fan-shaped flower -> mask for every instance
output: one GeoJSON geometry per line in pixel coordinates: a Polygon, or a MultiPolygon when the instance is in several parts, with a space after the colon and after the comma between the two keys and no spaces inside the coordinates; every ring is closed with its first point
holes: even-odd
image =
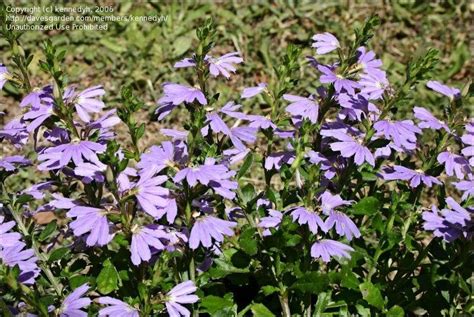
{"type": "Polygon", "coordinates": [[[384,135],[385,138],[393,141],[396,146],[409,150],[414,150],[416,147],[417,136],[415,135],[421,133],[421,129],[414,125],[412,120],[395,121],[385,120],[380,120],[373,125],[378,134],[384,135]]]}
{"type": "Polygon", "coordinates": [[[87,312],[80,310],[89,306],[91,302],[90,298],[82,297],[88,292],[89,288],[88,284],[83,284],[75,289],[72,293],[67,296],[63,302],[59,311],[60,317],[86,317],[88,316],[87,312]]]}
{"type": "Polygon", "coordinates": [[[469,163],[467,159],[460,155],[449,152],[451,151],[446,151],[441,153],[437,157],[437,159],[440,164],[444,164],[446,174],[449,176],[457,175],[455,176],[459,179],[464,179],[465,175],[471,174],[471,168],[469,167],[469,163]]]}
{"type": "Polygon", "coordinates": [[[360,87],[359,83],[349,79],[345,78],[341,75],[335,72],[335,68],[323,65],[318,65],[318,70],[323,73],[320,77],[320,82],[325,83],[334,84],[334,89],[335,87],[336,92],[340,93],[345,91],[351,95],[355,94],[355,89],[360,87]]]}
{"type": "Polygon", "coordinates": [[[442,183],[435,177],[428,175],[426,175],[423,171],[419,170],[412,170],[402,166],[397,165],[392,167],[386,168],[382,174],[383,180],[410,180],[410,187],[415,188],[419,186],[422,183],[431,188],[433,184],[441,185],[442,183]]]}
{"type": "Polygon", "coordinates": [[[150,246],[157,250],[161,250],[165,249],[165,245],[163,243],[160,239],[168,239],[169,234],[165,231],[159,228],[136,226],[132,228],[131,256],[132,263],[137,266],[143,261],[147,262],[150,261],[152,253],[151,254],[150,246]]]}
{"type": "Polygon", "coordinates": [[[125,317],[140,317],[138,310],[124,302],[114,298],[106,296],[108,297],[101,297],[97,299],[97,302],[104,305],[110,305],[106,307],[99,310],[98,315],[100,317],[118,317],[116,316],[125,317]]]}
{"type": "Polygon", "coordinates": [[[337,241],[328,239],[324,239],[316,242],[312,245],[311,250],[311,256],[314,258],[322,258],[323,261],[327,263],[331,260],[331,257],[346,258],[350,258],[349,252],[355,251],[352,247],[337,241]]]}
{"type": "Polygon", "coordinates": [[[65,144],[61,144],[57,146],[46,149],[43,153],[38,156],[39,161],[43,161],[38,167],[39,170],[51,170],[60,169],[64,167],[72,160],[76,166],[82,163],[88,162],[92,163],[103,168],[104,164],[100,162],[97,156],[98,153],[103,153],[106,149],[105,145],[90,141],[82,140],[74,140],[73,142],[65,144]]]}
{"type": "Polygon", "coordinates": [[[16,232],[9,232],[15,225],[15,221],[4,222],[5,218],[4,216],[0,216],[0,239],[1,243],[0,248],[9,247],[13,246],[19,243],[21,238],[20,234],[16,232]]]}
{"type": "Polygon", "coordinates": [[[287,94],[283,95],[283,97],[286,100],[292,103],[286,107],[286,111],[290,113],[294,117],[298,117],[304,119],[308,119],[312,123],[316,123],[318,118],[319,105],[316,100],[314,100],[311,96],[308,98],[287,94]]]}
{"type": "Polygon", "coordinates": [[[313,41],[315,41],[312,45],[312,47],[317,49],[316,50],[317,54],[322,55],[330,52],[340,47],[340,46],[339,42],[335,36],[330,33],[326,32],[321,34],[317,34],[312,37],[313,41]]]}
{"type": "Polygon", "coordinates": [[[235,232],[231,229],[236,226],[238,223],[220,219],[210,215],[206,215],[197,219],[196,220],[192,228],[189,240],[189,244],[190,248],[194,249],[198,248],[201,243],[205,248],[210,248],[213,244],[212,239],[218,242],[222,242],[224,240],[224,236],[233,236],[235,232]]]}
{"type": "Polygon", "coordinates": [[[0,258],[4,264],[10,267],[18,266],[20,270],[20,274],[18,278],[19,281],[24,284],[34,284],[36,278],[39,274],[40,270],[36,263],[38,259],[36,257],[33,249],[24,249],[27,245],[23,242],[19,241],[11,246],[5,247],[0,247],[0,258]]]}
{"type": "Polygon", "coordinates": [[[197,288],[192,281],[187,281],[177,285],[170,290],[166,295],[166,300],[165,304],[170,317],[190,316],[190,311],[180,304],[189,304],[197,302],[200,298],[198,296],[193,294],[197,289],[197,288]]]}
{"type": "Polygon", "coordinates": [[[448,132],[450,132],[450,130],[446,123],[438,119],[430,112],[426,109],[421,107],[414,107],[413,111],[414,113],[415,118],[416,118],[421,121],[418,125],[418,126],[423,129],[430,129],[437,130],[444,129],[448,132]]]}
{"type": "Polygon", "coordinates": [[[254,87],[252,87],[244,88],[243,93],[242,91],[241,98],[243,99],[247,99],[255,96],[261,93],[266,89],[267,85],[266,83],[259,83],[258,86],[254,87]]]}
{"type": "Polygon", "coordinates": [[[323,232],[327,232],[326,226],[324,222],[320,217],[318,213],[314,211],[311,211],[301,206],[299,206],[294,208],[290,209],[292,218],[294,222],[298,222],[300,225],[307,224],[310,230],[313,234],[317,234],[319,227],[323,232]]]}
{"type": "Polygon", "coordinates": [[[428,81],[426,85],[429,88],[437,92],[450,98],[451,100],[458,99],[461,97],[460,91],[459,89],[447,86],[437,81],[428,81]]]}

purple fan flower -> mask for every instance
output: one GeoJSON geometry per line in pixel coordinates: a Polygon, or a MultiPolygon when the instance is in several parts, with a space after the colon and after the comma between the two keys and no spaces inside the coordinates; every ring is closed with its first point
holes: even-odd
{"type": "Polygon", "coordinates": [[[373,72],[366,74],[361,74],[359,82],[361,90],[360,93],[366,95],[370,99],[376,100],[382,98],[383,94],[389,85],[389,83],[386,77],[386,72],[382,71],[373,72]]]}
{"type": "Polygon", "coordinates": [[[105,296],[107,297],[101,297],[97,299],[97,302],[104,305],[110,305],[106,307],[99,310],[98,315],[100,317],[140,317],[139,312],[136,308],[132,307],[126,303],[117,299],[111,297],[105,296]]]}
{"type": "Polygon", "coordinates": [[[224,163],[227,165],[231,165],[236,164],[244,160],[248,153],[250,153],[250,149],[246,149],[242,150],[234,148],[232,149],[228,149],[223,151],[224,156],[224,160],[229,163],[224,163]]]}
{"type": "Polygon", "coordinates": [[[5,125],[3,129],[0,129],[0,139],[5,139],[11,142],[16,148],[20,148],[27,143],[29,135],[26,128],[26,125],[18,119],[13,119],[5,125]]]}
{"type": "Polygon", "coordinates": [[[164,141],[166,142],[162,142],[160,146],[153,146],[149,149],[147,153],[142,154],[140,161],[137,165],[138,168],[143,170],[146,169],[153,169],[157,173],[168,167],[175,167],[175,161],[179,162],[184,158],[175,157],[175,149],[173,143],[169,141],[164,141]]]}
{"type": "Polygon", "coordinates": [[[234,146],[238,149],[242,151],[246,149],[246,147],[243,142],[251,143],[255,142],[256,138],[257,128],[251,127],[239,127],[229,128],[220,116],[216,113],[210,113],[206,115],[207,117],[207,125],[201,129],[202,136],[207,136],[209,132],[209,129],[217,133],[222,133],[230,138],[234,146]]]}
{"type": "Polygon", "coordinates": [[[360,88],[360,85],[356,82],[352,80],[343,77],[335,72],[335,68],[333,68],[323,65],[318,65],[318,70],[324,74],[320,76],[320,82],[325,83],[334,84],[334,89],[335,87],[336,92],[340,93],[345,91],[352,95],[356,94],[354,88],[360,88]]]}
{"type": "Polygon", "coordinates": [[[76,166],[77,166],[88,161],[98,166],[103,166],[103,162],[102,164],[97,157],[97,153],[103,153],[106,149],[105,145],[93,142],[92,141],[78,140],[67,144],[63,144],[46,149],[43,153],[38,156],[38,160],[43,161],[38,167],[39,170],[53,170],[63,168],[72,160],[76,166]]]}
{"type": "Polygon", "coordinates": [[[442,183],[435,177],[426,174],[421,170],[412,170],[402,166],[397,165],[392,168],[386,168],[382,176],[384,180],[410,180],[410,187],[415,188],[419,186],[422,183],[431,188],[433,184],[441,185],[442,183]]]}
{"type": "Polygon", "coordinates": [[[183,85],[171,83],[163,83],[164,96],[157,101],[158,107],[155,112],[158,116],[158,120],[161,120],[169,114],[174,108],[182,103],[192,103],[195,101],[199,102],[202,105],[206,105],[207,103],[205,96],[200,89],[183,85]]]}
{"type": "Polygon", "coordinates": [[[6,67],[2,64],[0,62],[0,90],[4,88],[3,87],[7,81],[10,77],[11,76],[8,71],[6,67]]]}
{"type": "Polygon", "coordinates": [[[4,216],[0,216],[0,239],[1,243],[0,248],[11,247],[19,243],[20,243],[21,236],[19,233],[15,232],[7,232],[9,231],[15,226],[15,222],[14,221],[4,222],[4,216]]]}
{"type": "Polygon", "coordinates": [[[318,234],[318,226],[323,232],[327,232],[326,226],[324,222],[316,212],[308,210],[304,207],[299,206],[291,209],[291,215],[294,222],[298,222],[300,225],[307,224],[310,230],[314,234],[318,234]]]}
{"type": "Polygon", "coordinates": [[[29,195],[38,200],[43,199],[45,195],[43,191],[48,190],[51,188],[54,183],[53,181],[46,181],[48,182],[43,182],[36,184],[33,185],[23,191],[22,193],[25,194],[29,195]]]}
{"type": "Polygon", "coordinates": [[[469,180],[462,181],[458,182],[453,182],[454,185],[458,190],[463,192],[462,200],[466,200],[469,196],[474,197],[474,175],[470,175],[468,176],[469,180]]]}
{"type": "Polygon", "coordinates": [[[374,127],[377,133],[384,135],[386,139],[393,141],[396,146],[409,150],[414,150],[416,147],[417,136],[415,135],[421,133],[421,129],[414,125],[413,120],[394,121],[386,120],[382,120],[375,123],[374,127]]]}
{"type": "Polygon", "coordinates": [[[366,51],[366,47],[361,47],[357,49],[358,58],[358,62],[362,67],[365,73],[367,74],[371,74],[381,72],[382,61],[380,59],[376,59],[376,54],[372,51],[366,51]]]}
{"type": "Polygon", "coordinates": [[[210,74],[216,77],[220,74],[229,79],[230,77],[230,72],[234,73],[236,70],[234,64],[238,64],[243,62],[243,60],[238,52],[232,52],[234,53],[229,53],[217,58],[210,57],[207,61],[208,61],[210,74]]]}
{"type": "Polygon", "coordinates": [[[339,118],[344,119],[348,118],[351,120],[363,121],[361,120],[366,117],[369,112],[375,113],[379,112],[376,106],[369,102],[365,96],[361,94],[351,95],[344,93],[337,95],[337,100],[342,108],[339,113],[339,118]]]}
{"type": "Polygon", "coordinates": [[[176,68],[180,68],[195,67],[196,65],[195,57],[194,56],[190,58],[185,58],[175,63],[173,67],[176,68]]]}
{"type": "Polygon", "coordinates": [[[423,129],[427,129],[439,130],[443,128],[444,129],[448,132],[450,132],[450,130],[448,126],[442,121],[438,119],[430,112],[426,109],[421,107],[414,107],[413,112],[414,110],[414,117],[421,121],[418,125],[418,126],[423,129]]]}
{"type": "Polygon", "coordinates": [[[340,46],[339,42],[335,36],[330,33],[326,32],[321,34],[317,34],[312,37],[313,41],[315,41],[312,45],[312,47],[316,48],[316,50],[317,54],[322,55],[338,49],[340,46]]]}
{"type": "Polygon", "coordinates": [[[300,117],[303,119],[308,119],[312,123],[316,123],[318,118],[319,105],[318,105],[317,101],[310,96],[309,98],[302,97],[288,94],[282,95],[285,100],[292,102],[288,107],[287,105],[286,111],[290,113],[294,117],[300,117]]]}
{"type": "Polygon", "coordinates": [[[166,214],[168,223],[173,223],[177,213],[176,201],[174,199],[170,199],[169,194],[169,190],[161,186],[160,185],[167,181],[167,176],[155,176],[155,172],[154,169],[142,170],[139,174],[140,178],[132,190],[134,192],[138,202],[144,211],[157,219],[161,218],[161,217],[166,214]]]}
{"type": "Polygon", "coordinates": [[[262,217],[257,227],[264,228],[263,235],[267,236],[271,235],[271,231],[268,229],[273,228],[278,229],[283,217],[283,214],[279,211],[273,209],[269,209],[269,215],[266,217],[262,217]]]}
{"type": "Polygon", "coordinates": [[[432,210],[430,211],[423,212],[422,217],[425,222],[423,226],[426,231],[433,231],[434,236],[441,237],[449,243],[462,236],[467,237],[471,237],[473,234],[474,223],[471,219],[474,210],[461,207],[453,198],[449,197],[445,199],[448,208],[439,211],[436,206],[432,206],[432,210]]]}
{"type": "Polygon", "coordinates": [[[270,119],[263,116],[257,115],[247,115],[247,120],[251,121],[250,122],[249,126],[252,127],[259,129],[268,129],[270,128],[274,130],[278,128],[277,127],[270,119]]]}
{"type": "Polygon", "coordinates": [[[471,170],[469,166],[469,163],[467,159],[460,155],[455,154],[448,151],[446,151],[439,154],[437,158],[438,162],[445,165],[445,171],[448,176],[452,176],[455,174],[457,178],[461,180],[465,178],[463,176],[471,174],[471,170]]]}
{"type": "Polygon", "coordinates": [[[437,81],[428,81],[426,85],[429,88],[441,94],[450,98],[451,100],[458,99],[461,97],[460,90],[456,88],[454,88],[444,85],[441,83],[437,81]]]}
{"type": "Polygon", "coordinates": [[[102,116],[98,119],[94,121],[91,121],[86,127],[90,130],[96,129],[101,130],[110,128],[120,123],[121,122],[120,118],[116,115],[116,109],[111,109],[113,110],[108,111],[102,116]]]}
{"type": "Polygon", "coordinates": [[[189,133],[187,131],[183,131],[172,129],[166,129],[162,128],[164,129],[160,129],[160,133],[164,135],[172,138],[172,141],[176,141],[178,140],[182,141],[186,140],[189,133]]]}
{"type": "Polygon", "coordinates": [[[72,293],[67,296],[63,302],[59,311],[60,317],[86,317],[89,315],[80,309],[88,307],[91,303],[91,301],[88,297],[82,297],[88,292],[89,288],[88,284],[84,284],[79,287],[75,289],[72,293]]]}
{"type": "Polygon", "coordinates": [[[328,239],[324,239],[316,242],[312,245],[311,250],[311,256],[314,258],[322,258],[323,261],[327,263],[331,261],[331,257],[346,258],[351,258],[349,253],[355,250],[347,245],[337,241],[328,239]]]}
{"type": "Polygon", "coordinates": [[[208,186],[214,189],[217,193],[225,198],[232,199],[235,197],[235,193],[230,190],[237,188],[237,183],[229,179],[236,174],[234,171],[230,171],[225,165],[215,163],[213,159],[208,158],[204,165],[193,167],[184,168],[177,173],[174,178],[174,182],[180,183],[185,179],[190,186],[193,187],[198,183],[208,186]]]}
{"type": "Polygon", "coordinates": [[[359,166],[366,162],[372,166],[375,166],[375,159],[373,155],[367,147],[363,145],[364,137],[362,134],[356,137],[344,133],[340,128],[336,130],[321,130],[321,135],[325,136],[329,136],[334,138],[340,141],[331,143],[330,146],[333,151],[339,151],[343,157],[348,158],[354,156],[354,162],[359,166]]]}
{"type": "Polygon", "coordinates": [[[247,99],[255,96],[261,93],[266,89],[267,85],[266,83],[259,83],[258,86],[254,87],[252,87],[244,88],[243,93],[242,91],[241,98],[243,99],[247,99]]]}
{"type": "Polygon", "coordinates": [[[321,170],[325,171],[324,176],[328,179],[332,179],[335,175],[336,177],[336,170],[330,160],[329,160],[320,153],[310,150],[306,155],[309,159],[309,161],[313,164],[319,165],[321,170]]]}
{"type": "Polygon", "coordinates": [[[163,230],[158,228],[154,228],[142,227],[135,225],[132,229],[131,255],[132,263],[137,266],[143,261],[148,262],[151,258],[151,253],[150,246],[157,250],[161,250],[165,249],[165,246],[160,239],[168,239],[168,233],[163,230]]]}
{"type": "Polygon", "coordinates": [[[276,153],[273,153],[266,157],[264,166],[266,170],[277,169],[275,170],[280,170],[283,165],[286,164],[292,164],[295,158],[295,153],[293,152],[280,152],[276,153]]]}
{"type": "Polygon", "coordinates": [[[90,163],[79,163],[74,170],[74,174],[77,176],[81,176],[83,177],[82,181],[86,184],[88,184],[94,181],[101,183],[105,181],[104,171],[105,173],[107,165],[103,164],[98,165],[90,163]]]}
{"type": "Polygon", "coordinates": [[[13,155],[15,156],[11,156],[5,157],[0,159],[0,168],[2,168],[7,171],[15,171],[17,167],[22,166],[26,166],[31,164],[31,161],[25,158],[24,156],[20,155],[13,155]]]}
{"type": "Polygon", "coordinates": [[[180,304],[189,304],[197,302],[200,298],[198,296],[193,294],[197,289],[193,281],[187,281],[179,284],[172,288],[166,295],[166,308],[170,317],[190,316],[190,311],[180,304]]]}
{"type": "MultiPolygon", "coordinates": [[[[77,205],[72,201],[72,208],[67,203],[62,207],[65,209],[70,209],[66,215],[71,218],[75,218],[77,219],[70,223],[70,227],[73,231],[75,236],[79,237],[87,233],[89,233],[85,243],[89,246],[95,246],[93,245],[103,246],[109,243],[114,235],[109,233],[109,223],[107,219],[108,210],[97,208],[77,205]]],[[[55,203],[61,203],[59,201],[55,203]]]]}
{"type": "Polygon", "coordinates": [[[339,194],[335,195],[332,195],[329,191],[325,191],[320,197],[321,204],[321,208],[324,214],[329,215],[331,211],[333,211],[338,207],[342,206],[351,205],[353,201],[349,201],[343,200],[339,194]]]}
{"type": "Polygon", "coordinates": [[[20,272],[18,279],[21,283],[29,285],[34,284],[36,278],[39,274],[40,270],[36,263],[38,258],[36,257],[33,249],[24,249],[26,246],[26,244],[20,241],[9,247],[0,246],[0,258],[4,264],[10,267],[19,266],[20,272]]]}
{"type": "Polygon", "coordinates": [[[76,93],[74,87],[69,87],[69,90],[65,91],[65,96],[62,97],[66,100],[66,102],[74,104],[76,110],[79,117],[85,122],[90,122],[91,118],[90,113],[98,113],[106,106],[100,98],[101,96],[105,95],[105,91],[101,85],[97,85],[86,89],[80,93],[76,93]]]}
{"type": "Polygon", "coordinates": [[[467,158],[469,158],[469,161],[470,165],[474,167],[474,120],[466,124],[466,129],[467,133],[463,135],[461,139],[463,143],[467,145],[467,146],[462,149],[461,153],[467,158]]]}
{"type": "Polygon", "coordinates": [[[41,105],[37,108],[33,108],[29,111],[23,116],[23,120],[27,121],[31,120],[27,127],[27,132],[31,132],[35,130],[42,125],[44,121],[45,121],[54,114],[53,111],[54,111],[53,106],[52,104],[48,104],[46,105],[41,105]]]}
{"type": "Polygon", "coordinates": [[[337,235],[344,236],[350,241],[353,237],[360,238],[361,234],[357,227],[354,223],[348,216],[341,212],[335,210],[331,210],[328,217],[325,222],[325,225],[328,230],[335,226],[337,235]]]}
{"type": "Polygon", "coordinates": [[[191,249],[197,249],[201,243],[205,248],[209,248],[213,245],[212,238],[218,242],[222,242],[224,240],[224,236],[233,236],[235,232],[231,229],[236,226],[238,223],[220,219],[210,215],[197,218],[191,230],[189,241],[189,245],[191,249]]]}
{"type": "Polygon", "coordinates": [[[25,96],[20,104],[20,107],[23,108],[29,106],[31,106],[31,108],[36,109],[45,104],[51,104],[54,102],[53,93],[53,89],[51,85],[49,85],[42,88],[36,88],[26,96],[25,96]]]}

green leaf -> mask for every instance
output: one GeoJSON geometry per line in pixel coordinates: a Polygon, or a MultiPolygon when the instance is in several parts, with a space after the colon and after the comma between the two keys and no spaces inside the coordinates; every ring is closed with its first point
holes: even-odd
{"type": "Polygon", "coordinates": [[[261,292],[266,296],[270,295],[279,291],[279,288],[275,286],[270,285],[266,285],[266,286],[261,287],[261,292]]]}
{"type": "Polygon", "coordinates": [[[240,197],[244,205],[246,205],[256,197],[256,191],[253,185],[251,184],[247,184],[241,189],[241,193],[240,197]]]}
{"type": "Polygon", "coordinates": [[[354,214],[363,215],[371,215],[376,213],[380,209],[381,205],[381,204],[377,198],[373,197],[365,197],[354,205],[352,209],[352,213],[354,214]]]}
{"type": "Polygon", "coordinates": [[[118,288],[119,276],[115,266],[111,262],[109,258],[104,262],[104,266],[97,278],[97,288],[101,294],[108,294],[117,289],[118,288]]]}
{"type": "Polygon", "coordinates": [[[388,310],[388,311],[386,315],[388,317],[401,317],[405,316],[404,310],[400,306],[396,305],[392,307],[388,310]]]}
{"type": "Polygon", "coordinates": [[[92,284],[93,279],[90,277],[83,275],[77,275],[70,278],[69,279],[69,285],[71,289],[74,289],[86,283],[92,284]]]}
{"type": "Polygon", "coordinates": [[[70,252],[70,249],[66,247],[61,247],[63,248],[59,248],[52,251],[48,259],[49,262],[52,262],[60,260],[70,252]]]}
{"type": "Polygon", "coordinates": [[[201,307],[205,308],[207,312],[211,314],[211,315],[216,313],[226,308],[229,308],[233,306],[233,301],[229,299],[224,298],[212,295],[211,295],[204,297],[201,302],[201,307]]]}
{"type": "Polygon", "coordinates": [[[258,303],[251,306],[251,310],[254,316],[257,317],[274,317],[275,315],[264,305],[260,303],[258,303]]]}
{"type": "Polygon", "coordinates": [[[39,241],[43,242],[47,240],[53,233],[56,229],[57,228],[57,224],[56,221],[51,221],[40,234],[38,238],[39,241]]]}
{"type": "Polygon", "coordinates": [[[247,156],[239,171],[237,175],[237,179],[239,179],[246,174],[246,173],[252,165],[253,164],[254,156],[252,152],[250,152],[247,156]]]}
{"type": "Polygon", "coordinates": [[[249,255],[251,255],[251,256],[256,254],[258,250],[257,240],[255,236],[256,232],[255,228],[248,228],[241,233],[240,238],[240,245],[243,251],[249,255]]]}
{"type": "Polygon", "coordinates": [[[291,287],[293,289],[297,289],[304,293],[308,293],[317,294],[323,291],[328,286],[329,282],[328,276],[326,274],[322,274],[318,272],[308,272],[298,279],[291,287]]]}
{"type": "Polygon", "coordinates": [[[380,291],[375,285],[370,282],[366,282],[359,285],[360,290],[364,300],[366,300],[368,304],[369,304],[379,309],[383,309],[383,308],[385,304],[384,300],[380,291]]]}

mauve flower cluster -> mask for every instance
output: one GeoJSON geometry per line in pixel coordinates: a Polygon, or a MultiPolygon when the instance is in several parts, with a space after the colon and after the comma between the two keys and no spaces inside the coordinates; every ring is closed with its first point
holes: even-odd
{"type": "MultiPolygon", "coordinates": [[[[216,101],[199,85],[168,83],[162,85],[163,95],[157,102],[156,116],[161,123],[173,112],[190,111],[193,118],[185,130],[161,129],[161,134],[166,140],[132,156],[119,149],[110,153],[115,135],[112,128],[121,122],[114,109],[104,112],[107,107],[101,98],[106,94],[102,86],[93,86],[80,92],[75,86],[66,87],[59,97],[51,85],[35,89],[22,99],[23,114],[6,124],[0,132],[0,138],[20,149],[32,138],[37,156],[34,166],[43,176],[48,172],[51,179],[34,185],[22,192],[40,206],[33,214],[49,211],[64,215],[65,229],[64,240],[70,241],[68,234],[76,238],[70,249],[111,250],[124,238],[130,262],[137,271],[156,264],[158,259],[177,254],[187,257],[205,253],[199,270],[206,270],[207,263],[220,254],[230,237],[237,235],[244,219],[253,219],[263,239],[268,239],[289,222],[307,235],[307,251],[313,259],[329,262],[334,258],[343,261],[357,251],[348,244],[365,234],[359,227],[364,219],[351,211],[361,196],[351,185],[350,173],[355,170],[379,175],[378,182],[390,187],[389,181],[396,181],[418,190],[450,184],[450,178],[458,179],[453,184],[462,194],[463,203],[474,197],[474,121],[467,121],[464,133],[460,136],[451,121],[439,119],[427,109],[418,106],[413,109],[414,119],[399,120],[382,106],[391,95],[391,88],[381,61],[367,47],[358,47],[353,64],[343,64],[339,61],[324,65],[312,57],[312,63],[322,85],[308,95],[284,94],[273,102],[284,106],[272,109],[271,116],[245,112],[237,100],[216,101]],[[241,166],[254,153],[259,153],[267,187],[250,206],[257,211],[255,219],[243,215],[241,166]],[[294,177],[294,182],[286,182],[283,186],[294,187],[295,197],[282,203],[270,198],[271,176],[279,174],[294,177]],[[420,140],[430,133],[442,136],[444,141],[434,156],[420,162],[410,159],[421,152],[420,140]],[[59,190],[62,182],[71,188],[59,190]]],[[[441,211],[435,207],[423,213],[424,228],[448,241],[472,237],[472,206],[463,206],[450,197],[441,211]]],[[[35,249],[28,249],[20,234],[11,230],[16,224],[0,216],[0,259],[9,267],[20,266],[20,283],[33,284],[40,273],[35,249]]],[[[243,59],[235,52],[218,57],[207,55],[200,61],[194,56],[175,63],[176,68],[192,67],[216,77],[221,75],[229,79],[243,59]]],[[[171,316],[189,316],[190,312],[182,305],[198,302],[196,283],[176,273],[176,277],[184,280],[159,299],[171,316]]],[[[84,283],[69,294],[59,308],[60,316],[87,316],[86,308],[93,303],[86,295],[91,287],[84,283]]],[[[101,305],[99,316],[140,316],[140,308],[131,301],[106,296],[94,300],[101,305]]],[[[326,33],[313,36],[315,52],[321,55],[340,50],[340,43],[334,35],[326,33]]],[[[274,99],[271,85],[259,83],[243,90],[240,96],[242,103],[257,103],[255,96],[274,99]]],[[[20,154],[0,159],[0,174],[8,174],[33,163],[20,154]]],[[[446,96],[452,104],[461,98],[459,90],[430,80],[427,87],[446,96]]],[[[0,65],[0,89],[5,81],[7,69],[0,65]]]]}

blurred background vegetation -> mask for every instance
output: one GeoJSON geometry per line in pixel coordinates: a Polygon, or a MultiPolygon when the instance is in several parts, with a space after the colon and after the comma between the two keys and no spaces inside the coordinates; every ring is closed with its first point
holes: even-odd
{"type": "MultiPolygon", "coordinates": [[[[343,45],[351,42],[354,28],[360,26],[369,15],[375,14],[380,17],[381,25],[369,46],[383,61],[391,82],[395,84],[403,79],[405,67],[410,59],[425,52],[430,46],[440,50],[440,62],[433,75],[435,79],[462,88],[472,76],[473,64],[471,56],[473,49],[472,35],[474,31],[472,25],[474,6],[473,1],[376,1],[215,1],[121,1],[67,1],[63,3],[54,1],[17,1],[7,0],[6,4],[22,7],[55,5],[62,6],[113,6],[114,12],[103,15],[165,16],[166,20],[161,23],[133,22],[108,22],[108,31],[26,31],[20,39],[25,49],[31,50],[37,60],[42,58],[41,45],[46,38],[68,49],[64,67],[71,83],[77,84],[82,88],[99,84],[104,85],[107,92],[106,103],[110,108],[118,106],[121,86],[130,84],[147,105],[141,116],[141,120],[149,120],[155,107],[155,101],[161,94],[161,84],[167,81],[193,84],[192,70],[173,70],[173,64],[178,60],[191,55],[196,42],[195,29],[206,17],[213,17],[218,25],[218,40],[212,54],[217,55],[238,50],[243,56],[245,63],[238,67],[238,73],[228,81],[220,77],[212,82],[221,94],[220,103],[238,99],[242,88],[263,81],[270,81],[273,75],[272,69],[279,61],[289,42],[303,47],[303,56],[315,55],[311,46],[311,38],[315,33],[328,32],[335,34],[343,45]]],[[[0,98],[0,111],[6,111],[5,121],[16,116],[20,110],[17,106],[21,96],[11,85],[7,85],[0,98]]],[[[442,109],[439,98],[420,85],[418,92],[401,113],[408,111],[415,105],[427,106],[436,112],[442,109]]],[[[301,80],[295,92],[314,92],[318,75],[301,57],[301,80]]],[[[50,82],[33,61],[31,68],[33,84],[40,87],[50,82]]],[[[4,39],[0,40],[1,62],[8,66],[10,53],[4,39]]],[[[258,99],[244,104],[250,110],[258,112],[258,99]]],[[[147,129],[157,129],[160,125],[153,121],[147,129]]],[[[145,145],[156,143],[157,139],[144,139],[145,145]]]]}

